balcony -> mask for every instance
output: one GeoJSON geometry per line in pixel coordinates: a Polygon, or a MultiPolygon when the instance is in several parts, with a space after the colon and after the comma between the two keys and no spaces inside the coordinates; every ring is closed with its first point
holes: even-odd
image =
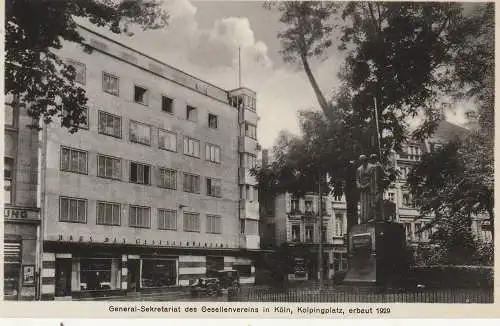
{"type": "Polygon", "coordinates": [[[247,136],[239,136],[238,142],[239,144],[239,152],[244,152],[251,153],[255,154],[257,151],[258,143],[256,139],[251,138],[247,136]]]}
{"type": "Polygon", "coordinates": [[[242,167],[240,167],[239,170],[239,184],[246,184],[253,185],[257,185],[257,182],[255,177],[250,173],[250,169],[242,167]]]}

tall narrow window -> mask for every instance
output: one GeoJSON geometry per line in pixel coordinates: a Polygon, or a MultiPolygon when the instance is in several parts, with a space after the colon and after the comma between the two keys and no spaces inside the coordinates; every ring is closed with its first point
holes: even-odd
{"type": "Polygon", "coordinates": [[[60,221],[65,222],[69,222],[86,223],[87,219],[87,200],[83,199],[76,198],[60,197],[60,221]]]}
{"type": "Polygon", "coordinates": [[[120,225],[120,214],[121,216],[120,208],[120,204],[114,203],[105,202],[97,201],[97,216],[96,223],[100,225],[120,225]]]}
{"type": "Polygon", "coordinates": [[[102,111],[99,111],[98,119],[99,121],[98,126],[99,124],[99,133],[111,136],[118,138],[121,138],[121,117],[102,111]]]}
{"type": "Polygon", "coordinates": [[[257,138],[257,135],[256,126],[252,124],[246,123],[245,124],[245,136],[255,139],[257,138]]]}
{"type": "Polygon", "coordinates": [[[119,96],[119,81],[118,77],[117,77],[105,72],[103,72],[103,81],[102,83],[103,91],[113,95],[119,96]]]}
{"type": "Polygon", "coordinates": [[[160,149],[163,149],[175,152],[177,151],[177,135],[174,133],[170,131],[159,129],[159,136],[158,140],[160,149]]]}
{"type": "Polygon", "coordinates": [[[172,114],[173,112],[173,99],[170,98],[165,96],[162,96],[162,111],[165,112],[172,114]]]}
{"type": "Polygon", "coordinates": [[[336,214],[335,215],[335,235],[338,237],[340,237],[344,235],[344,223],[343,214],[338,213],[336,214]]]}
{"type": "Polygon", "coordinates": [[[295,224],[291,226],[291,231],[292,241],[295,242],[299,242],[300,240],[300,225],[296,224],[295,224]]]}
{"type": "Polygon", "coordinates": [[[12,204],[12,198],[13,188],[12,190],[14,171],[14,160],[11,158],[4,157],[4,196],[5,204],[12,204]]]}
{"type": "Polygon", "coordinates": [[[177,230],[177,211],[173,210],[165,209],[158,209],[158,229],[167,230],[177,230]]]}
{"type": "Polygon", "coordinates": [[[183,226],[183,230],[186,232],[200,232],[200,226],[199,215],[198,213],[184,212],[183,226]]]}
{"type": "Polygon", "coordinates": [[[130,141],[133,142],[142,144],[147,145],[151,145],[151,127],[148,125],[144,124],[134,121],[130,121],[130,141]]]}
{"type": "Polygon", "coordinates": [[[305,238],[306,242],[313,242],[314,227],[311,225],[306,225],[305,228],[305,238]]]}
{"type": "Polygon", "coordinates": [[[137,103],[145,105],[148,105],[148,91],[146,88],[138,86],[134,86],[134,101],[137,103]]]}
{"type": "Polygon", "coordinates": [[[121,159],[103,155],[98,155],[98,166],[97,175],[100,177],[113,179],[120,180],[121,178],[121,159]]]}
{"type": "Polygon", "coordinates": [[[132,162],[130,164],[130,182],[135,183],[147,185],[151,184],[150,183],[150,166],[148,165],[132,162]]]}
{"type": "Polygon", "coordinates": [[[186,108],[186,119],[190,121],[197,122],[197,108],[196,108],[192,106],[188,105],[186,108]]]}
{"type": "Polygon", "coordinates": [[[61,147],[61,170],[71,172],[78,173],[87,174],[87,152],[71,148],[61,147]]]}
{"type": "Polygon", "coordinates": [[[217,115],[212,114],[208,114],[208,124],[209,128],[216,129],[218,129],[218,119],[217,115]]]}

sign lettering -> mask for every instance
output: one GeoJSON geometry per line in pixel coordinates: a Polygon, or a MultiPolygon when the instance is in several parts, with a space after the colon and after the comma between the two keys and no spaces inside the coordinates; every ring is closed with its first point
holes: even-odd
{"type": "Polygon", "coordinates": [[[4,208],[4,218],[6,219],[19,220],[38,220],[40,219],[39,215],[37,211],[33,210],[14,208],[4,208]]]}

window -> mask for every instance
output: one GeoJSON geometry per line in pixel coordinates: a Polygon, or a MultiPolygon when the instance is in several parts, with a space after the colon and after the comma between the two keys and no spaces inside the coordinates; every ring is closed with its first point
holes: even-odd
{"type": "Polygon", "coordinates": [[[177,177],[177,173],[175,170],[164,168],[159,168],[160,179],[159,182],[159,186],[163,188],[174,189],[174,191],[177,187],[177,180],[176,175],[177,177]]]}
{"type": "Polygon", "coordinates": [[[69,222],[86,223],[87,219],[87,200],[83,199],[76,198],[60,197],[60,222],[69,222]]]}
{"type": "Polygon", "coordinates": [[[177,230],[177,211],[173,210],[165,209],[158,209],[158,229],[167,230],[177,230]]]}
{"type": "Polygon", "coordinates": [[[413,201],[410,194],[408,193],[404,193],[403,196],[403,205],[407,207],[413,207],[414,205],[413,201]]]}
{"type": "Polygon", "coordinates": [[[187,155],[196,157],[200,157],[200,144],[199,140],[187,137],[184,137],[184,154],[187,155]]]}
{"type": "Polygon", "coordinates": [[[120,209],[120,204],[115,203],[103,202],[97,201],[97,219],[96,223],[99,225],[120,225],[120,219],[121,213],[120,209]]]}
{"type": "Polygon", "coordinates": [[[301,241],[300,240],[300,225],[296,224],[295,224],[291,226],[292,237],[292,241],[297,242],[301,241]]]}
{"type": "Polygon", "coordinates": [[[411,223],[404,223],[405,228],[406,238],[409,240],[411,240],[413,236],[412,233],[411,223]]]}
{"type": "Polygon", "coordinates": [[[247,136],[251,138],[255,139],[257,138],[256,131],[256,126],[248,123],[245,123],[245,136],[247,136]]]}
{"type": "Polygon", "coordinates": [[[103,91],[113,95],[119,96],[119,79],[115,76],[112,75],[108,73],[103,72],[103,84],[102,82],[103,91]]]}
{"type": "Polygon", "coordinates": [[[305,212],[309,212],[309,213],[313,211],[313,202],[310,200],[306,200],[305,203],[305,212]]]}
{"type": "Polygon", "coordinates": [[[200,232],[200,227],[199,214],[197,213],[184,212],[183,230],[186,232],[200,232]]]}
{"type": "Polygon", "coordinates": [[[323,215],[327,215],[327,204],[326,199],[327,198],[323,197],[321,203],[321,212],[323,215]]]}
{"type": "Polygon", "coordinates": [[[245,232],[245,221],[244,219],[240,219],[240,234],[243,234],[244,236],[245,232]]]}
{"type": "Polygon", "coordinates": [[[327,238],[327,226],[322,226],[321,236],[321,238],[322,236],[321,241],[326,242],[327,238]]]}
{"type": "Polygon", "coordinates": [[[217,163],[220,163],[221,161],[221,151],[219,146],[208,144],[206,144],[205,152],[206,160],[209,161],[217,163]]]}
{"type": "Polygon", "coordinates": [[[175,152],[177,151],[177,135],[174,133],[170,131],[159,129],[159,136],[158,140],[159,144],[159,148],[175,152]]]}
{"type": "Polygon", "coordinates": [[[116,284],[117,280],[112,275],[112,259],[106,258],[82,258],[80,261],[80,273],[79,278],[81,291],[93,291],[107,289],[114,289],[119,288],[120,285],[116,284]]]}
{"type": "Polygon", "coordinates": [[[300,212],[299,201],[298,199],[292,199],[291,202],[291,211],[294,212],[300,212]]]}
{"type": "Polygon", "coordinates": [[[395,193],[391,192],[390,192],[386,195],[388,195],[388,200],[392,202],[396,201],[395,200],[395,193]]]}
{"type": "Polygon", "coordinates": [[[131,204],[129,211],[129,226],[133,227],[150,228],[150,208],[148,207],[132,206],[131,204]]]}
{"type": "Polygon", "coordinates": [[[200,194],[200,177],[197,175],[190,174],[186,173],[184,173],[183,182],[183,189],[185,192],[196,193],[200,194]]]}
{"type": "Polygon", "coordinates": [[[70,59],[67,60],[68,65],[72,66],[75,70],[75,82],[85,85],[86,83],[86,67],[83,63],[70,59]]]}
{"type": "Polygon", "coordinates": [[[147,145],[151,145],[151,127],[145,124],[140,123],[135,121],[130,121],[130,141],[133,142],[142,144],[147,145]]]}
{"type": "Polygon", "coordinates": [[[208,113],[208,124],[209,128],[216,129],[218,128],[218,116],[213,114],[208,113]]]}
{"type": "Polygon", "coordinates": [[[342,237],[344,234],[344,221],[343,214],[338,213],[336,214],[335,215],[335,236],[340,237],[342,237]]]}
{"type": "Polygon", "coordinates": [[[134,101],[137,103],[145,105],[148,105],[148,91],[147,89],[136,85],[135,87],[134,85],[134,101]]]}
{"type": "Polygon", "coordinates": [[[100,177],[113,179],[120,180],[121,178],[121,159],[102,155],[98,155],[97,159],[98,163],[98,168],[97,175],[100,177]]]}
{"type": "Polygon", "coordinates": [[[186,119],[190,121],[197,122],[197,110],[195,107],[187,105],[186,110],[186,119]]]}
{"type": "Polygon", "coordinates": [[[118,138],[121,138],[121,117],[117,116],[101,111],[99,111],[98,119],[99,121],[99,133],[111,136],[118,138]]]}
{"type": "Polygon", "coordinates": [[[314,227],[311,225],[306,225],[305,228],[305,238],[306,242],[313,242],[314,227]]]}
{"type": "Polygon", "coordinates": [[[219,234],[222,233],[221,230],[221,217],[217,215],[207,215],[207,219],[206,232],[209,233],[219,234]]]}
{"type": "Polygon", "coordinates": [[[4,196],[5,204],[12,204],[12,195],[13,191],[12,188],[14,172],[14,160],[11,158],[4,157],[4,196]]]}
{"type": "Polygon", "coordinates": [[[242,154],[246,159],[244,163],[244,164],[241,165],[249,169],[255,168],[257,165],[257,158],[255,155],[247,153],[242,154]]]}
{"type": "Polygon", "coordinates": [[[87,174],[87,152],[70,148],[61,147],[61,170],[71,172],[78,173],[87,174]]]}
{"type": "Polygon", "coordinates": [[[217,197],[221,197],[221,179],[207,178],[206,182],[207,194],[209,196],[217,197]]]}
{"type": "Polygon", "coordinates": [[[173,114],[173,99],[170,98],[165,96],[162,96],[162,111],[165,112],[172,114],[173,114]]]}
{"type": "Polygon", "coordinates": [[[130,164],[130,182],[135,183],[149,185],[150,183],[150,166],[148,165],[132,162],[130,164]]]}

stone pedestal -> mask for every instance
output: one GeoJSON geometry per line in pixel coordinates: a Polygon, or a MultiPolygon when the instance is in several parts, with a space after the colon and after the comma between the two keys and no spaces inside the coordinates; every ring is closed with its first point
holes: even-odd
{"type": "Polygon", "coordinates": [[[401,283],[408,268],[407,263],[405,231],[403,226],[399,223],[384,221],[368,223],[353,226],[348,236],[349,254],[349,268],[343,283],[350,284],[369,285],[386,287],[397,286],[401,283]]]}

